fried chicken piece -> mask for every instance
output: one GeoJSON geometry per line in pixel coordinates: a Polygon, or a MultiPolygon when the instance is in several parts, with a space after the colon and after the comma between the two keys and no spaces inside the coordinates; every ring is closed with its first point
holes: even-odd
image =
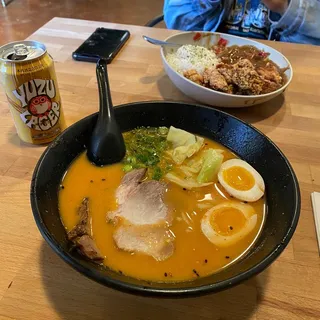
{"type": "Polygon", "coordinates": [[[184,72],[184,76],[188,79],[200,85],[203,85],[203,79],[202,75],[200,75],[195,69],[191,69],[184,72]]]}
{"type": "Polygon", "coordinates": [[[232,93],[232,91],[226,80],[222,74],[214,68],[206,68],[204,72],[203,77],[204,83],[208,85],[209,85],[209,87],[215,90],[227,93],[232,93]]]}
{"type": "Polygon", "coordinates": [[[270,64],[269,66],[265,67],[261,67],[257,68],[257,72],[263,80],[267,80],[275,83],[281,86],[283,80],[282,77],[279,72],[275,66],[270,64]]]}
{"type": "Polygon", "coordinates": [[[247,59],[242,59],[237,63],[233,65],[234,71],[232,75],[232,82],[239,87],[239,91],[251,95],[256,95],[262,92],[263,85],[263,81],[255,70],[253,64],[247,59]]]}
{"type": "Polygon", "coordinates": [[[268,93],[273,92],[280,88],[282,85],[272,81],[267,80],[263,80],[263,85],[262,89],[263,87],[261,94],[265,94],[268,93]]]}
{"type": "Polygon", "coordinates": [[[228,65],[223,63],[221,63],[216,66],[218,67],[216,67],[220,74],[223,75],[227,83],[230,84],[232,83],[232,75],[234,70],[232,65],[228,65]]]}
{"type": "Polygon", "coordinates": [[[283,83],[283,79],[278,69],[272,63],[268,63],[265,67],[257,67],[256,69],[249,59],[243,59],[232,65],[221,62],[216,67],[206,68],[202,76],[194,69],[189,70],[184,73],[184,76],[194,82],[221,92],[245,95],[257,95],[272,92],[280,88],[283,83]]]}

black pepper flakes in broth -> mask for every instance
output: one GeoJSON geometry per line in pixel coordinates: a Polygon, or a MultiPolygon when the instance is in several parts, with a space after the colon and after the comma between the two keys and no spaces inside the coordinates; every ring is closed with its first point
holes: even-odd
{"type": "Polygon", "coordinates": [[[193,269],[193,273],[198,277],[200,277],[199,273],[195,270],[197,269],[193,269]]]}

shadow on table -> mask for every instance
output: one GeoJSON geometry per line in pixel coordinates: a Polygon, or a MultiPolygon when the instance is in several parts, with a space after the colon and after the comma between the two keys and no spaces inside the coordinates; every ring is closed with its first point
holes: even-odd
{"type": "MultiPolygon", "coordinates": [[[[156,84],[158,88],[158,90],[163,100],[176,101],[182,101],[192,103],[196,103],[196,102],[187,96],[185,95],[178,89],[174,85],[166,74],[165,71],[160,71],[157,75],[153,75],[141,77],[139,81],[144,84],[156,84]]],[[[161,99],[156,99],[159,100],[161,99]]]]}
{"type": "Polygon", "coordinates": [[[7,135],[9,143],[16,146],[20,148],[35,148],[35,149],[39,148],[39,146],[31,144],[32,143],[26,143],[21,140],[18,135],[14,126],[13,124],[12,127],[12,131],[11,129],[7,135]]]}
{"type": "MultiPolygon", "coordinates": [[[[254,125],[259,122],[264,120],[264,124],[274,127],[278,126],[282,121],[286,111],[285,99],[283,93],[275,98],[267,102],[254,106],[247,107],[241,108],[223,108],[215,107],[218,109],[233,115],[241,119],[254,125]]],[[[163,99],[168,100],[176,100],[193,103],[200,104],[201,103],[191,99],[185,95],[178,89],[174,85],[166,74],[163,72],[157,76],[149,77],[143,77],[143,82],[157,82],[158,89],[163,99]]],[[[269,131],[267,127],[264,131],[266,133],[269,131]]]]}
{"type": "MultiPolygon", "coordinates": [[[[26,149],[39,150],[39,152],[40,155],[42,151],[43,153],[43,148],[40,147],[46,147],[50,144],[49,143],[38,145],[30,143],[27,143],[23,141],[19,138],[18,134],[13,124],[12,127],[12,128],[7,135],[8,140],[9,144],[13,145],[22,149],[26,149]]],[[[38,152],[38,151],[34,151],[37,152],[38,152]]]]}
{"type": "MultiPolygon", "coordinates": [[[[277,127],[282,121],[286,112],[286,108],[285,99],[283,94],[282,94],[267,102],[257,105],[249,107],[243,108],[236,108],[224,109],[220,108],[220,109],[229,113],[241,119],[254,125],[260,122],[260,121],[264,121],[264,125],[269,125],[273,127],[277,127]]],[[[267,134],[268,129],[263,131],[267,134]]]]}
{"type": "Polygon", "coordinates": [[[92,281],[81,275],[65,263],[43,241],[40,260],[43,285],[49,300],[62,319],[110,319],[114,317],[121,320],[130,319],[174,320],[179,319],[187,320],[196,319],[229,320],[243,320],[250,319],[258,304],[268,280],[267,271],[261,276],[253,278],[238,286],[222,292],[197,298],[175,299],[161,299],[140,297],[123,293],[107,288],[92,281]]]}

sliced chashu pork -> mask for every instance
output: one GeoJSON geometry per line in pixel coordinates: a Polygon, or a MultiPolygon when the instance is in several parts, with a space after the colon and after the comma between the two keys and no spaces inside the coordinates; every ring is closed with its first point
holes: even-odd
{"type": "Polygon", "coordinates": [[[120,205],[124,203],[130,193],[135,190],[135,189],[141,182],[144,178],[146,174],[147,170],[146,168],[140,168],[142,169],[137,169],[132,171],[128,173],[122,178],[120,186],[117,188],[116,195],[118,205],[120,205]]]}
{"type": "Polygon", "coordinates": [[[146,170],[142,169],[138,169],[126,174],[123,178],[120,185],[117,190],[116,194],[118,205],[118,209],[107,214],[107,220],[118,224],[120,218],[121,222],[113,236],[116,244],[118,248],[126,251],[143,253],[151,256],[158,260],[164,260],[171,256],[174,248],[172,241],[174,240],[168,228],[172,222],[172,218],[167,207],[163,201],[163,196],[168,186],[164,183],[152,180],[143,182],[146,170]]]}
{"type": "Polygon", "coordinates": [[[79,215],[79,220],[77,224],[68,233],[68,238],[69,240],[73,240],[78,237],[80,237],[86,234],[91,234],[91,229],[89,219],[89,202],[88,198],[84,198],[82,202],[77,211],[78,217],[79,215]]]}
{"type": "Polygon", "coordinates": [[[162,199],[167,187],[166,184],[154,180],[150,180],[136,185],[134,188],[130,188],[130,193],[127,194],[126,199],[121,198],[122,204],[118,199],[118,209],[108,214],[107,218],[113,221],[118,217],[124,218],[126,222],[135,225],[147,225],[171,223],[171,218],[168,213],[168,209],[162,199]]]}
{"type": "Polygon", "coordinates": [[[91,229],[91,223],[89,220],[89,202],[88,198],[84,198],[79,208],[78,209],[79,221],[74,228],[69,231],[67,235],[69,240],[73,242],[78,249],[80,253],[91,260],[98,263],[103,262],[104,258],[97,247],[91,235],[92,234],[91,229]]]}
{"type": "Polygon", "coordinates": [[[174,251],[174,247],[173,243],[174,239],[168,228],[169,227],[158,225],[142,225],[138,226],[128,225],[121,225],[115,232],[113,237],[118,247],[123,250],[131,252],[139,252],[148,255],[152,256],[155,260],[160,261],[166,260],[168,258],[172,255],[174,251]]]}

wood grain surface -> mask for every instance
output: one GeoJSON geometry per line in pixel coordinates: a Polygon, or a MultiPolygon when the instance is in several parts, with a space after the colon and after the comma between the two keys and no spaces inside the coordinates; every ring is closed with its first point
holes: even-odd
{"type": "MultiPolygon", "coordinates": [[[[277,320],[320,319],[320,263],[310,197],[311,192],[320,190],[320,70],[319,65],[320,47],[270,42],[271,46],[279,50],[291,61],[294,71],[294,79],[284,95],[264,104],[246,109],[227,111],[251,123],[271,138],[287,156],[294,168],[300,183],[302,198],[301,216],[295,235],[282,255],[263,273],[236,287],[218,294],[197,298],[180,300],[143,298],[121,293],[99,285],[79,274],[61,260],[47,245],[37,230],[29,204],[29,191],[30,179],[35,165],[44,148],[22,144],[16,134],[4,93],[0,93],[0,292],[0,320],[21,319],[185,319],[240,320],[244,319],[277,320]]],[[[94,64],[72,61],[71,52],[98,27],[103,26],[130,30],[132,35],[128,43],[109,67],[110,82],[115,105],[142,100],[162,99],[191,101],[172,85],[162,68],[159,49],[143,41],[140,35],[145,34],[162,40],[176,31],[68,19],[54,18],[29,38],[45,43],[54,59],[66,117],[69,125],[98,109],[98,95],[94,64]]]]}
{"type": "MultiPolygon", "coordinates": [[[[2,9],[0,0],[0,45],[13,41],[24,39],[39,28],[45,23],[55,17],[66,17],[76,19],[83,19],[110,22],[140,25],[144,25],[148,21],[162,12],[163,8],[163,0],[135,0],[133,5],[132,0],[111,1],[91,0],[57,0],[53,1],[49,0],[2,0],[9,4],[2,9]]],[[[166,27],[163,22],[156,27],[166,27]]]]}

